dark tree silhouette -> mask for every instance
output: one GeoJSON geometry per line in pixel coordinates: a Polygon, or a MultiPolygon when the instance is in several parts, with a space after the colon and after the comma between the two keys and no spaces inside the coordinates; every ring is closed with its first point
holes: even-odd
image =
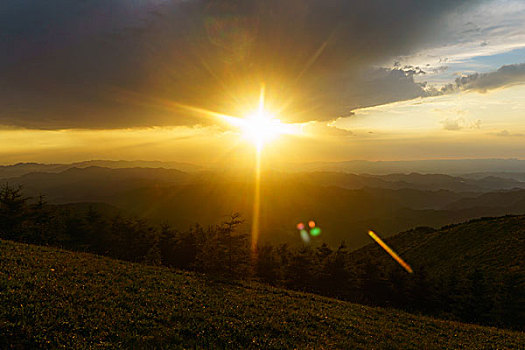
{"type": "Polygon", "coordinates": [[[22,227],[24,223],[28,218],[27,207],[26,208],[28,198],[23,196],[21,186],[17,187],[13,187],[6,183],[0,187],[0,237],[7,239],[20,239],[19,235],[22,233],[22,227]]]}

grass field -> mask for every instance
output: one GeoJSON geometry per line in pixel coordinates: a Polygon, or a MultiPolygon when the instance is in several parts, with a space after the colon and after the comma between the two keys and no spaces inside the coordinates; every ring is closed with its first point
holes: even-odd
{"type": "Polygon", "coordinates": [[[164,348],[168,347],[243,348],[343,348],[347,349],[374,348],[378,349],[525,348],[525,333],[437,320],[386,309],[367,307],[304,293],[293,292],[253,283],[231,282],[210,279],[200,275],[108,259],[103,257],[5,241],[0,241],[0,348],[56,347],[73,348],[164,348]]]}

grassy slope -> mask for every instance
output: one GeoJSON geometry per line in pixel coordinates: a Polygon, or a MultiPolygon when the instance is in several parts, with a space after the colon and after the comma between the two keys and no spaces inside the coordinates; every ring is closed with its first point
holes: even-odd
{"type": "MultiPolygon", "coordinates": [[[[505,217],[476,219],[457,225],[449,226],[430,233],[416,230],[408,231],[385,239],[393,248],[415,268],[423,266],[433,275],[439,275],[455,269],[459,271],[472,271],[477,268],[487,272],[500,273],[512,271],[524,274],[525,262],[525,216],[509,216],[505,217]]],[[[397,264],[374,243],[360,249],[353,253],[356,258],[367,253],[382,258],[388,264],[397,264]]]]}
{"type": "Polygon", "coordinates": [[[292,292],[251,283],[233,283],[211,280],[195,274],[113,260],[88,254],[76,253],[50,248],[0,241],[0,349],[13,342],[25,346],[106,347],[142,347],[191,346],[245,348],[249,347],[304,348],[426,348],[525,348],[525,334],[416,316],[397,311],[367,307],[303,293],[292,292]]]}

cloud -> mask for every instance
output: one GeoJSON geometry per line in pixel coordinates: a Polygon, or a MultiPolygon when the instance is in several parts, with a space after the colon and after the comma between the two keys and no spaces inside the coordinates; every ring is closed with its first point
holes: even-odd
{"type": "Polygon", "coordinates": [[[501,131],[496,133],[492,133],[492,135],[504,137],[521,137],[525,136],[525,134],[521,133],[511,133],[507,130],[505,129],[501,131]]]}
{"type": "Polygon", "coordinates": [[[517,84],[521,84],[525,83],[525,63],[508,65],[500,67],[497,71],[486,73],[475,73],[461,76],[455,79],[454,83],[450,83],[438,88],[434,86],[429,86],[426,91],[428,96],[434,96],[465,91],[474,91],[484,93],[490,90],[506,87],[517,84]]]}
{"type": "Polygon", "coordinates": [[[330,120],[356,108],[422,95],[422,86],[413,82],[413,75],[419,73],[408,68],[371,69],[445,39],[439,34],[445,17],[480,1],[427,0],[398,2],[379,0],[365,2],[341,0],[267,1],[202,0],[172,1],[147,0],[139,2],[122,0],[64,1],[8,0],[0,3],[0,124],[39,128],[111,128],[159,125],[189,125],[214,122],[161,101],[170,101],[237,115],[245,112],[257,99],[260,82],[266,82],[269,106],[281,111],[288,121],[330,120]],[[137,96],[132,101],[127,92],[137,96]]]}
{"type": "Polygon", "coordinates": [[[428,95],[424,83],[418,83],[414,81],[414,75],[425,74],[419,67],[405,67],[404,69],[396,68],[391,69],[387,68],[379,68],[366,70],[362,74],[355,77],[353,84],[349,84],[349,89],[346,95],[350,101],[359,101],[359,108],[379,105],[393,102],[413,99],[419,97],[423,97],[428,95]]]}
{"type": "Polygon", "coordinates": [[[325,122],[307,122],[303,127],[303,132],[307,135],[330,137],[346,137],[355,136],[355,134],[350,130],[339,128],[333,125],[329,124],[325,122]]]}
{"type": "Polygon", "coordinates": [[[484,93],[489,90],[504,87],[515,84],[525,83],[525,63],[521,63],[521,64],[507,65],[500,67],[497,71],[488,73],[476,73],[456,78],[454,86],[451,84],[444,87],[444,92],[450,90],[454,91],[458,90],[467,91],[475,91],[484,93]]]}
{"type": "Polygon", "coordinates": [[[457,131],[463,129],[479,129],[481,124],[481,120],[471,121],[461,117],[458,118],[448,118],[442,121],[441,124],[443,124],[443,129],[451,131],[457,131]]]}
{"type": "MultiPolygon", "coordinates": [[[[476,57],[486,57],[506,53],[510,51],[525,47],[525,2],[521,0],[492,0],[488,1],[482,1],[469,7],[468,10],[451,12],[441,18],[442,25],[436,33],[441,40],[420,50],[416,50],[408,55],[398,57],[397,60],[403,64],[419,65],[432,68],[445,64],[449,65],[452,72],[458,70],[465,64],[471,64],[476,57]]],[[[499,66],[506,62],[498,62],[499,66]]]]}

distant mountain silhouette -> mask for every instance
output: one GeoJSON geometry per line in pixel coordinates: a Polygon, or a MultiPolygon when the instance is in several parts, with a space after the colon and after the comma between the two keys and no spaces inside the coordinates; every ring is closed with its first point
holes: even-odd
{"type": "Polygon", "coordinates": [[[497,171],[493,172],[477,172],[473,173],[461,174],[460,176],[467,179],[480,179],[487,178],[509,179],[513,179],[519,181],[525,181],[525,172],[506,172],[497,171]]]}
{"type": "Polygon", "coordinates": [[[412,189],[433,191],[438,190],[445,190],[457,192],[484,192],[494,190],[521,188],[525,188],[525,182],[507,178],[487,177],[476,179],[468,179],[448,175],[438,174],[421,174],[417,173],[403,174],[373,175],[364,174],[358,175],[339,172],[314,172],[304,175],[313,182],[319,184],[337,186],[350,189],[356,189],[367,187],[393,189],[404,189],[408,188],[412,189]]]}
{"type": "Polygon", "coordinates": [[[112,169],[92,166],[85,168],[71,168],[58,173],[49,173],[39,172],[26,174],[22,176],[8,179],[11,184],[24,186],[24,192],[31,196],[46,195],[48,200],[54,203],[64,203],[78,201],[96,201],[111,198],[117,194],[131,189],[154,185],[158,183],[167,184],[186,182],[189,177],[186,173],[174,169],[154,168],[144,168],[112,169]]]}
{"type": "MultiPolygon", "coordinates": [[[[370,161],[358,160],[338,162],[308,162],[304,163],[282,162],[277,162],[265,165],[269,169],[290,172],[340,172],[356,174],[362,174],[385,175],[395,173],[447,174],[472,179],[479,179],[489,176],[525,181],[525,160],[515,159],[438,159],[434,160],[394,161],[370,161]]],[[[73,167],[82,168],[92,166],[97,166],[111,168],[126,168],[141,167],[175,169],[187,172],[210,171],[222,171],[232,169],[236,171],[244,171],[249,168],[244,165],[217,163],[208,164],[204,166],[181,162],[148,161],[140,160],[133,161],[119,160],[90,160],[68,164],[53,164],[23,163],[0,166],[0,179],[19,176],[32,172],[59,172],[73,167]]]]}
{"type": "Polygon", "coordinates": [[[27,174],[34,172],[44,172],[57,173],[66,170],[73,165],[59,164],[51,164],[29,163],[17,163],[19,164],[0,166],[0,179],[4,179],[21,176],[27,174]]]}
{"type": "MultiPolygon", "coordinates": [[[[468,179],[438,174],[424,175],[418,174],[362,175],[328,172],[300,173],[284,173],[270,171],[263,174],[261,210],[261,240],[276,243],[286,242],[300,244],[301,240],[295,227],[298,222],[314,219],[318,222],[323,231],[320,239],[334,246],[344,239],[350,248],[358,248],[368,242],[367,230],[373,227],[386,236],[420,225],[437,227],[483,216],[490,216],[525,213],[525,190],[500,191],[524,184],[512,179],[468,179]]],[[[246,226],[250,224],[253,205],[253,174],[249,172],[206,172],[188,173],[173,169],[157,168],[126,168],[114,169],[91,166],[84,168],[72,168],[59,172],[35,172],[7,179],[11,185],[23,185],[25,194],[35,197],[43,193],[51,204],[82,202],[102,202],[119,208],[125,212],[160,222],[168,222],[177,228],[184,229],[197,222],[204,225],[218,223],[233,212],[240,212],[246,220],[246,226]]]]}
{"type": "Polygon", "coordinates": [[[500,208],[508,214],[514,214],[525,213],[525,190],[515,190],[513,191],[505,191],[482,194],[474,198],[463,198],[446,206],[445,209],[452,210],[460,210],[468,208],[500,208]]]}
{"type": "Polygon", "coordinates": [[[58,173],[73,168],[102,167],[113,169],[126,168],[156,168],[175,169],[187,172],[193,172],[203,170],[199,166],[188,163],[174,162],[148,161],[126,161],[122,160],[118,161],[108,160],[91,160],[67,164],[52,164],[30,163],[21,163],[10,165],[0,166],[0,179],[16,177],[35,172],[58,173]]]}
{"type": "MultiPolygon", "coordinates": [[[[289,169],[293,169],[297,171],[337,171],[355,173],[359,174],[364,173],[368,173],[381,175],[393,173],[409,173],[414,172],[436,174],[436,173],[445,174],[457,175],[469,173],[488,172],[525,172],[525,160],[515,159],[436,159],[433,160],[393,161],[372,161],[358,160],[338,162],[322,162],[300,163],[293,164],[289,169]]],[[[282,168],[286,168],[285,164],[282,168]]]]}
{"type": "Polygon", "coordinates": [[[93,166],[110,168],[114,169],[123,168],[157,168],[174,169],[186,172],[194,172],[203,170],[203,168],[199,166],[190,163],[176,162],[148,161],[141,160],[133,161],[129,161],[121,160],[117,161],[109,160],[91,160],[71,164],[72,167],[81,168],[89,167],[93,166]]]}

